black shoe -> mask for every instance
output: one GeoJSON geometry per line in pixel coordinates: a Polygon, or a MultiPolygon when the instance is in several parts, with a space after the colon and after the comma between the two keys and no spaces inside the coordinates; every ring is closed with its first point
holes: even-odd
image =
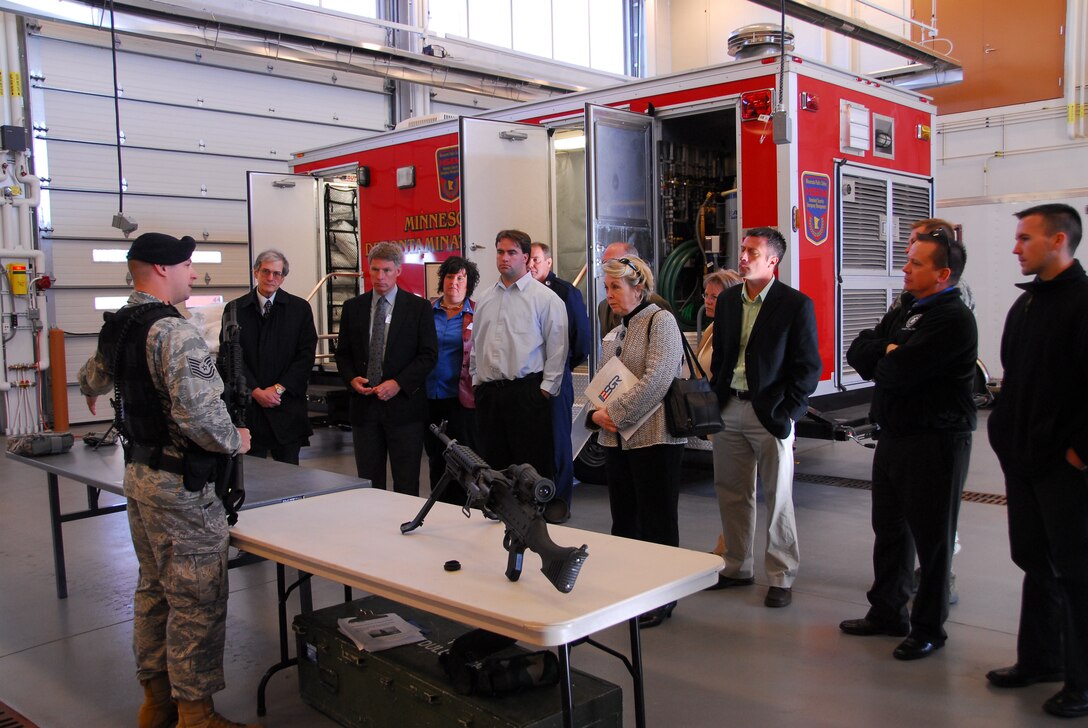
{"type": "Polygon", "coordinates": [[[899,637],[906,637],[909,633],[909,626],[893,626],[884,624],[865,618],[845,620],[839,624],[840,630],[846,634],[860,636],[887,635],[899,637]]]}
{"type": "Polygon", "coordinates": [[[991,670],[986,675],[987,680],[994,686],[1002,688],[1017,688],[1029,686],[1041,682],[1060,682],[1064,680],[1064,675],[1063,671],[1043,672],[1035,673],[1023,670],[1018,663],[1008,667],[991,670]]]}
{"type": "Polygon", "coordinates": [[[734,587],[749,586],[754,584],[754,577],[740,578],[726,576],[719,574],[717,583],[706,588],[707,591],[719,590],[734,587]]]}
{"type": "Polygon", "coordinates": [[[674,601],[638,616],[638,625],[640,629],[646,629],[655,627],[661,625],[666,619],[670,618],[678,602],[674,601]]]}
{"type": "Polygon", "coordinates": [[[929,641],[907,636],[893,651],[893,656],[897,659],[907,661],[920,659],[928,656],[943,646],[929,641]]]}
{"type": "Polygon", "coordinates": [[[1043,709],[1050,714],[1063,717],[1080,717],[1088,715],[1088,691],[1080,690],[1075,690],[1065,687],[1043,704],[1043,709]]]}
{"type": "Polygon", "coordinates": [[[790,605],[792,601],[792,592],[790,587],[781,587],[772,586],[768,590],[764,603],[766,607],[775,608],[782,608],[790,605]]]}

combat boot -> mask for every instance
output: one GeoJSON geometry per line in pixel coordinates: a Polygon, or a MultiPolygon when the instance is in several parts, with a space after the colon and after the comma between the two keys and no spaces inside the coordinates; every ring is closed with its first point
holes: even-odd
{"type": "Polygon", "coordinates": [[[211,698],[198,701],[177,700],[178,714],[178,721],[177,728],[262,728],[257,725],[236,723],[227,719],[215,712],[213,702],[211,698]]]}
{"type": "Polygon", "coordinates": [[[141,682],[144,688],[145,698],[138,714],[138,728],[173,728],[178,720],[178,709],[171,696],[171,689],[168,676],[164,674],[141,682]]]}

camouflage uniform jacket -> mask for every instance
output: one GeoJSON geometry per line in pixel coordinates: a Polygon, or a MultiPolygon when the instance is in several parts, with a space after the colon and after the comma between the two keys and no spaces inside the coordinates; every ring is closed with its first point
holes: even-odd
{"type": "MultiPolygon", "coordinates": [[[[182,318],[168,317],[156,321],[150,328],[145,344],[152,381],[167,412],[172,442],[178,443],[185,437],[207,451],[232,453],[240,447],[241,439],[229,417],[221,397],[224,387],[205,342],[198,330],[182,318]]],[[[181,507],[206,504],[215,500],[214,485],[207,485],[202,492],[190,492],[185,489],[180,475],[151,468],[141,463],[130,463],[126,468],[124,483],[125,495],[142,503],[163,507],[181,507]]],[[[80,369],[78,378],[81,392],[87,397],[113,393],[113,384],[101,352],[97,351],[80,369]]],[[[136,306],[160,300],[143,291],[133,291],[126,306],[136,306]]],[[[167,446],[163,452],[180,456],[176,446],[167,446]]]]}

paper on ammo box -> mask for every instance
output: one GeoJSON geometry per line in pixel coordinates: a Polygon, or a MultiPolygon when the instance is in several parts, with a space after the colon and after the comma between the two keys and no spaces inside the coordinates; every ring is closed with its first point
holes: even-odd
{"type": "Polygon", "coordinates": [[[350,618],[338,618],[339,631],[353,641],[359,650],[376,652],[398,646],[422,641],[424,637],[421,630],[395,614],[390,613],[370,619],[350,618]]]}

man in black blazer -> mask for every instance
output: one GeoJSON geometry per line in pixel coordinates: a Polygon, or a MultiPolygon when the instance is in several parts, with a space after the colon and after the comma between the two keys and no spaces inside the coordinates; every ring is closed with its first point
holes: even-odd
{"type": "Polygon", "coordinates": [[[817,386],[822,367],[818,349],[814,306],[811,298],[775,279],[775,270],[786,250],[785,238],[775,229],[770,227],[749,229],[739,252],[739,270],[745,284],[728,289],[718,297],[714,319],[712,371],[714,387],[723,408],[724,431],[713,437],[714,478],[725,538],[724,568],[712,590],[754,584],[753,544],[756,519],[756,475],[760,475],[768,511],[768,533],[765,566],[770,587],[764,603],[769,607],[787,607],[792,599],[791,587],[798,569],[799,555],[792,499],[794,422],[806,413],[808,398],[817,386]]]}
{"type": "Polygon", "coordinates": [[[349,407],[357,469],[360,477],[369,479],[376,488],[386,489],[386,460],[388,455],[395,492],[419,495],[419,477],[428,407],[424,382],[437,360],[437,340],[431,305],[424,299],[399,288],[396,283],[401,271],[403,252],[393,243],[379,243],[372,248],[368,256],[372,290],[346,302],[342,310],[336,355],[338,370],[349,391],[349,407]]]}
{"type": "Polygon", "coordinates": [[[246,422],[251,431],[252,443],[249,455],[263,458],[271,454],[275,461],[298,464],[300,448],[313,432],[309,422],[306,395],[318,340],[311,307],[306,301],[280,289],[289,272],[289,262],[281,251],[267,250],[258,255],[252,268],[256,284],[253,290],[228,304],[237,311],[245,376],[251,399],[246,414],[246,422]]]}

